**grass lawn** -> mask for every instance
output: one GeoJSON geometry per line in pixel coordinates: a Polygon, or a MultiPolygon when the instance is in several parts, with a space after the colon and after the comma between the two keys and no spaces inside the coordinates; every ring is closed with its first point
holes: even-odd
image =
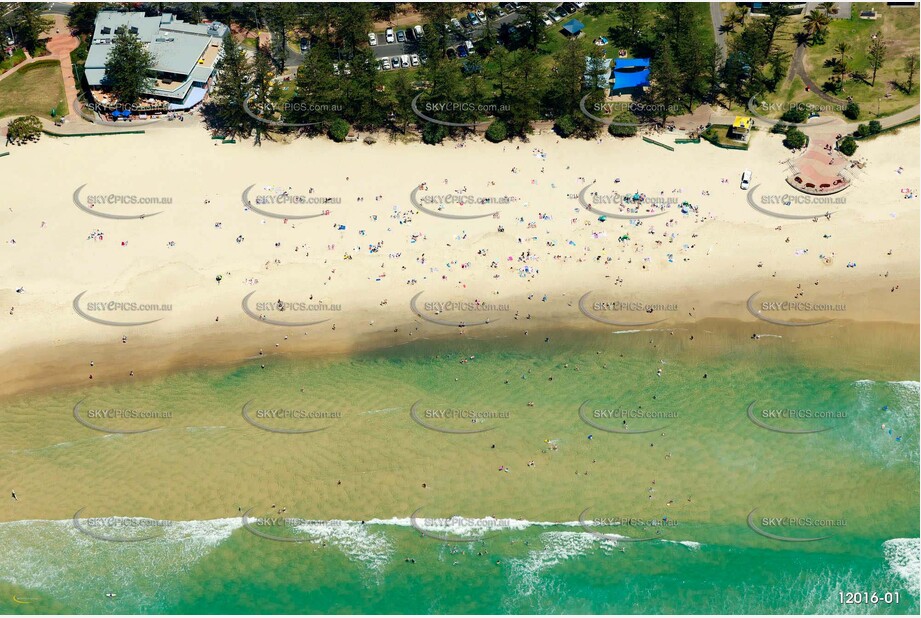
{"type": "Polygon", "coordinates": [[[730,127],[726,125],[715,125],[702,135],[705,140],[738,149],[743,149],[747,150],[752,140],[757,133],[753,131],[750,134],[747,142],[742,142],[728,137],[730,127]]]}
{"type": "MultiPolygon", "coordinates": [[[[601,36],[611,37],[611,30],[621,24],[616,12],[605,13],[599,16],[590,16],[583,11],[579,11],[564,18],[559,22],[547,28],[547,40],[540,47],[541,51],[551,54],[562,48],[569,38],[562,33],[562,26],[571,19],[576,19],[582,22],[585,26],[582,39],[590,42],[601,36]]],[[[688,3],[694,11],[698,26],[700,30],[696,35],[707,41],[714,41],[708,3],[688,3]]],[[[646,3],[647,9],[647,22],[645,29],[652,28],[653,20],[652,16],[657,12],[659,3],[646,3]]],[[[617,58],[617,48],[612,42],[605,46],[607,58],[617,58]]]]}
{"type": "MultiPolygon", "coordinates": [[[[878,72],[875,86],[851,79],[845,81],[843,91],[832,95],[844,101],[849,95],[861,106],[861,113],[858,120],[865,122],[877,117],[877,108],[881,116],[891,115],[916,105],[919,101],[917,84],[910,96],[901,91],[894,82],[901,84],[907,74],[904,68],[904,58],[908,53],[919,53],[919,12],[917,8],[894,9],[881,3],[854,3],[852,7],[852,19],[831,19],[825,44],[807,47],[804,63],[812,79],[820,86],[832,77],[832,68],[825,64],[828,59],[838,56],[834,49],[839,42],[850,44],[848,64],[852,70],[870,73],[866,50],[873,34],[880,33],[888,45],[887,59],[878,72]],[[860,11],[874,9],[879,17],[875,21],[859,19],[860,11]]],[[[766,100],[771,103],[806,103],[825,109],[832,105],[806,89],[799,77],[790,83],[781,82],[776,92],[767,95],[766,100]]],[[[803,16],[798,14],[785,23],[774,37],[777,46],[792,56],[796,48],[794,35],[802,30],[803,16]]],[[[822,113],[844,118],[841,112],[828,110],[822,113]]],[[[781,116],[778,112],[764,114],[775,118],[781,116]]]]}
{"type": "MultiPolygon", "coordinates": [[[[540,47],[541,51],[551,55],[565,46],[570,37],[563,34],[562,27],[571,19],[577,19],[585,25],[581,39],[590,42],[599,37],[604,36],[610,37],[609,30],[619,23],[616,14],[609,13],[593,16],[580,11],[563,18],[562,20],[547,28],[547,39],[540,47]]],[[[611,51],[613,44],[609,43],[605,48],[608,57],[616,57],[616,51],[611,51]]]]}
{"type": "Polygon", "coordinates": [[[16,48],[11,57],[7,58],[0,63],[0,73],[1,73],[23,62],[26,58],[24,50],[20,48],[16,48]]]}
{"type": "Polygon", "coordinates": [[[848,20],[832,20],[825,45],[807,48],[806,65],[814,81],[820,85],[831,77],[832,69],[824,64],[828,59],[837,55],[833,48],[841,41],[850,45],[848,62],[850,69],[865,72],[869,80],[872,72],[867,54],[867,48],[873,34],[881,33],[882,38],[888,45],[887,59],[877,73],[875,87],[866,82],[848,79],[839,98],[850,96],[862,107],[860,120],[869,120],[876,117],[877,107],[882,115],[889,115],[918,104],[917,84],[910,97],[899,88],[908,75],[904,68],[904,57],[911,53],[919,54],[919,10],[915,8],[892,8],[880,3],[855,3],[852,8],[852,18],[848,20]],[[859,12],[869,9],[875,10],[878,16],[875,21],[859,19],[859,12]]]}
{"type": "Polygon", "coordinates": [[[30,114],[50,119],[52,108],[57,108],[58,116],[66,112],[66,106],[63,81],[59,62],[55,60],[35,62],[20,69],[14,74],[0,81],[0,117],[30,114]]]}
{"type": "Polygon", "coordinates": [[[808,104],[819,110],[821,116],[844,117],[837,110],[834,105],[822,99],[812,91],[806,91],[804,82],[797,75],[787,87],[779,87],[777,92],[765,98],[765,101],[775,104],[781,103],[784,105],[778,110],[764,110],[758,109],[759,114],[769,118],[779,119],[783,112],[779,110],[786,110],[798,103],[808,104]]]}

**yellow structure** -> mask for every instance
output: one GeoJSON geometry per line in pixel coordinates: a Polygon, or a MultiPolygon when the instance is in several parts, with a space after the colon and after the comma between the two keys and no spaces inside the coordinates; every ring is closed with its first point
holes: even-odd
{"type": "Polygon", "coordinates": [[[751,117],[743,116],[736,116],[730,130],[730,137],[732,137],[746,142],[754,125],[754,121],[751,117]]]}

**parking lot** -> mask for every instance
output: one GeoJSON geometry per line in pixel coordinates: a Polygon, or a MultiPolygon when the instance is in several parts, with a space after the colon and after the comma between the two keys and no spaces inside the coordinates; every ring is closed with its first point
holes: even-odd
{"type": "MultiPolygon", "coordinates": [[[[374,32],[378,43],[371,48],[378,59],[398,57],[418,53],[419,43],[415,40],[410,32],[412,28],[394,28],[394,43],[387,43],[386,32],[374,32]],[[405,42],[396,41],[397,33],[400,29],[404,31],[405,42]]],[[[462,23],[460,29],[451,26],[453,46],[463,44],[466,40],[475,41],[480,39],[484,30],[484,26],[481,20],[477,25],[472,25],[468,28],[464,28],[462,23]]],[[[515,24],[519,18],[518,14],[514,11],[509,12],[503,9],[504,15],[491,19],[496,33],[503,24],[515,24]]]]}
{"type": "MultiPolygon", "coordinates": [[[[419,25],[389,28],[379,32],[369,33],[370,48],[380,63],[379,68],[386,70],[417,67],[426,61],[419,38],[425,36],[434,25],[426,25],[424,32],[419,25]],[[388,30],[392,33],[392,42],[388,42],[388,30]]],[[[518,12],[519,3],[509,2],[490,6],[486,11],[480,11],[451,19],[449,23],[438,26],[449,32],[449,47],[447,51],[449,57],[467,57],[470,52],[467,43],[481,40],[485,29],[484,18],[486,12],[490,13],[493,29],[497,36],[503,25],[519,25],[522,19],[518,12]],[[483,14],[482,19],[477,13],[483,14]]],[[[543,16],[544,26],[549,27],[562,23],[570,15],[578,11],[584,6],[584,2],[565,2],[548,11],[543,16]]],[[[303,55],[289,48],[288,65],[294,70],[303,60],[303,55]]],[[[334,64],[336,75],[341,70],[350,75],[348,63],[337,62],[334,64]]]]}

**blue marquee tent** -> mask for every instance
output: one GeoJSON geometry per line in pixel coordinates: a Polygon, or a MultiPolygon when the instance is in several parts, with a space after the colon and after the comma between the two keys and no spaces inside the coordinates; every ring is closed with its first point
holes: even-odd
{"type": "Polygon", "coordinates": [[[650,64],[650,58],[618,58],[615,62],[615,70],[631,68],[647,68],[650,64]]]}
{"type": "Polygon", "coordinates": [[[583,23],[576,19],[571,19],[563,26],[563,30],[568,34],[572,36],[578,35],[585,27],[583,23]]]}
{"type": "Polygon", "coordinates": [[[612,88],[612,92],[641,87],[648,86],[650,73],[649,69],[644,69],[640,71],[614,71],[614,85],[612,88]]]}

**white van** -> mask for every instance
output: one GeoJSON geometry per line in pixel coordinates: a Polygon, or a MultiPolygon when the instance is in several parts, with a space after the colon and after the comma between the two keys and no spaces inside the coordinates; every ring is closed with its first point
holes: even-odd
{"type": "Polygon", "coordinates": [[[416,25],[413,29],[417,39],[422,39],[424,35],[424,33],[423,29],[421,25],[416,25]]]}
{"type": "Polygon", "coordinates": [[[464,43],[467,49],[469,54],[473,54],[475,53],[474,49],[474,45],[472,41],[468,40],[464,43]]]}
{"type": "Polygon", "coordinates": [[[749,186],[752,176],[751,170],[745,169],[742,174],[740,188],[743,190],[748,190],[749,186]]]}

